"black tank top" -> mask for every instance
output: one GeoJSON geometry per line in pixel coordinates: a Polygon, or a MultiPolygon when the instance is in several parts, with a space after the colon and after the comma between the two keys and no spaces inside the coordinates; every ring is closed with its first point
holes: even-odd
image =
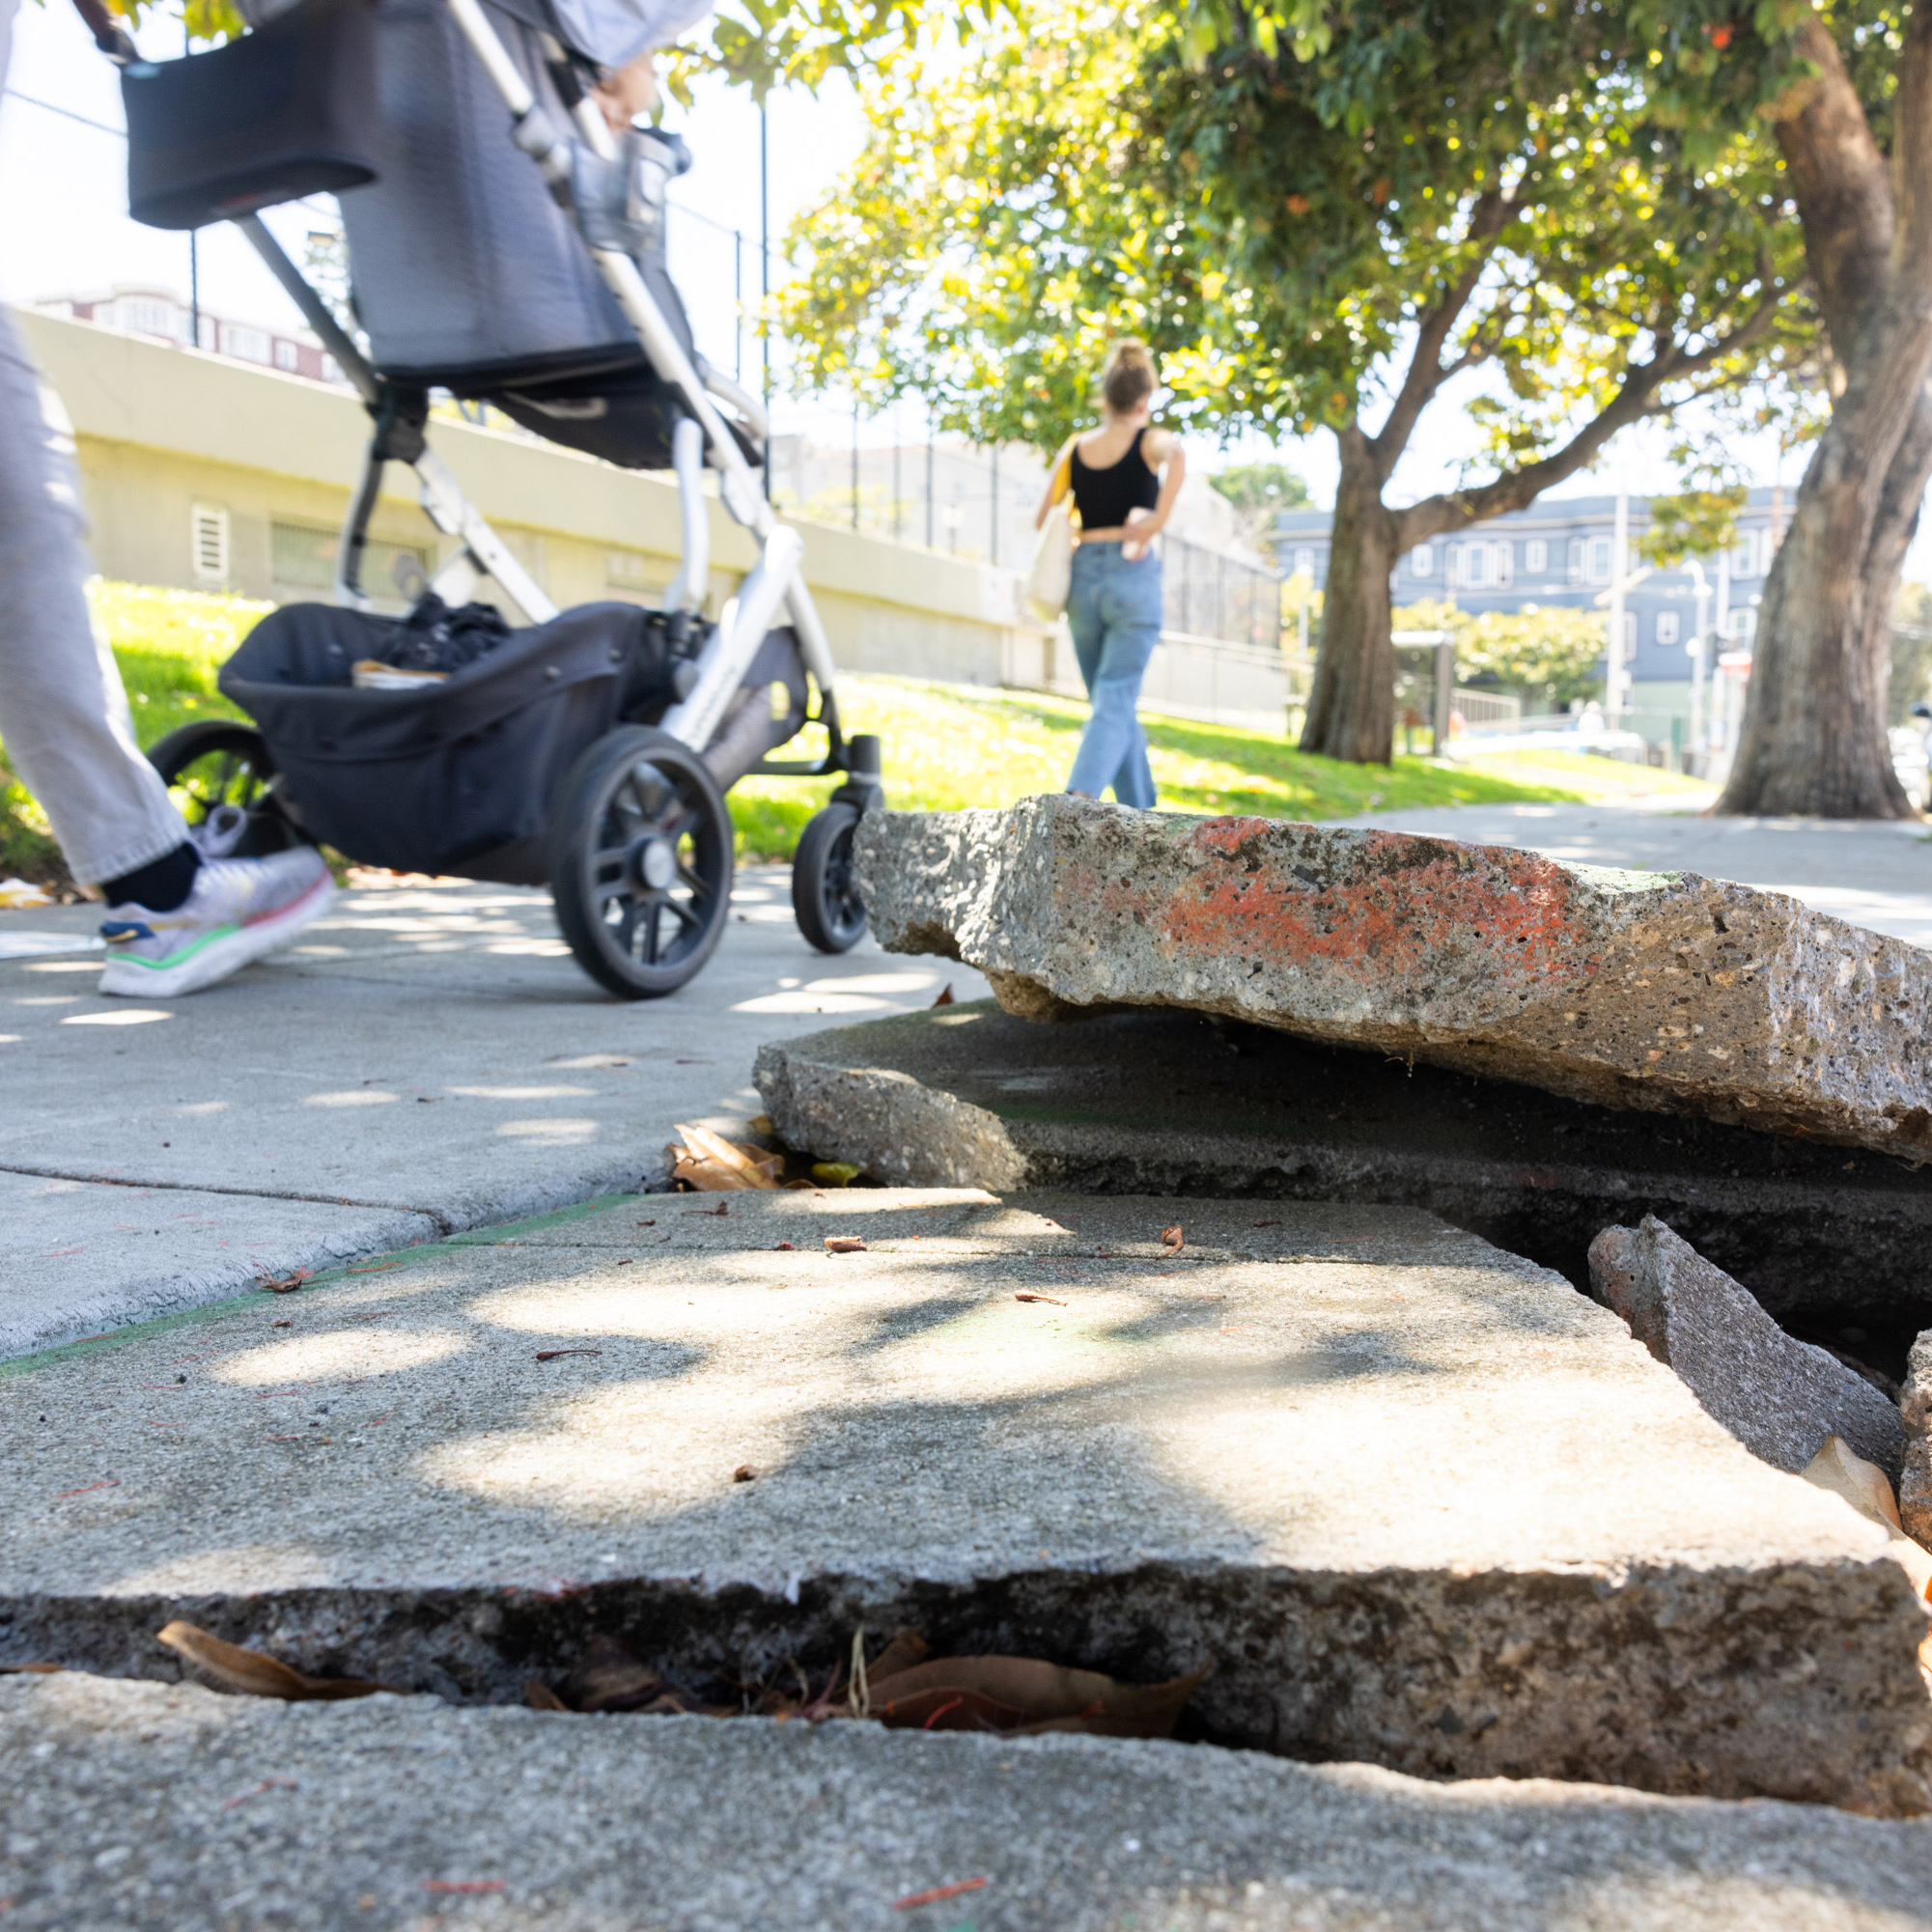
{"type": "Polygon", "coordinates": [[[1130,511],[1137,507],[1151,512],[1159,506],[1160,479],[1141,455],[1141,442],[1147,431],[1143,426],[1123,457],[1111,465],[1096,469],[1083,462],[1077,442],[1070,453],[1070,486],[1083,529],[1092,530],[1125,527],[1130,511]]]}

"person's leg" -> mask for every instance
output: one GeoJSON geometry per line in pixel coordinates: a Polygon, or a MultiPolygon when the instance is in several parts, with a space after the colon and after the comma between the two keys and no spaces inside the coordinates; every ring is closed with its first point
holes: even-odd
{"type": "MultiPolygon", "coordinates": [[[[1105,645],[1106,633],[1102,605],[1106,583],[1105,568],[1106,552],[1097,546],[1075,549],[1066,615],[1077,662],[1086,690],[1091,698],[1105,645]]],[[[1093,783],[1083,783],[1079,776],[1085,744],[1085,733],[1066,790],[1080,796],[1095,798],[1106,782],[1104,777],[1093,783]]]]}
{"type": "MultiPolygon", "coordinates": [[[[37,373],[7,318],[0,316],[0,735],[8,761],[45,811],[75,879],[98,886],[164,860],[186,845],[186,828],[154,770],[136,748],[124,689],[112,658],[95,636],[83,587],[88,565],[82,543],[83,519],[65,425],[53,420],[37,373]]],[[[194,876],[191,847],[182,896],[194,876]]]]}
{"type": "Polygon", "coordinates": [[[1078,758],[1070,789],[1087,789],[1080,780],[1091,779],[1093,793],[1109,784],[1118,802],[1147,810],[1157,799],[1143,734],[1136,714],[1140,686],[1160,633],[1160,565],[1150,558],[1122,566],[1112,574],[1104,602],[1105,643],[1090,687],[1094,711],[1078,758]]]}

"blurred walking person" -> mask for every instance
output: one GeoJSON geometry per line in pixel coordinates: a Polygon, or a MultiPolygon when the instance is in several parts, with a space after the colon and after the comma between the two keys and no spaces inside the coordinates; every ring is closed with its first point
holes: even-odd
{"type": "Polygon", "coordinates": [[[1160,635],[1162,617],[1162,569],[1152,544],[1170,517],[1185,476],[1185,456],[1177,435],[1150,421],[1158,376],[1146,345],[1124,339],[1110,349],[1101,377],[1102,409],[1099,427],[1070,438],[1056,459],[1035,523],[1042,527],[1064,490],[1071,490],[1078,525],[1066,610],[1076,654],[1092,707],[1066,790],[1092,798],[1110,787],[1118,803],[1152,809],[1157,797],[1136,707],[1144,673],[1160,635]]]}

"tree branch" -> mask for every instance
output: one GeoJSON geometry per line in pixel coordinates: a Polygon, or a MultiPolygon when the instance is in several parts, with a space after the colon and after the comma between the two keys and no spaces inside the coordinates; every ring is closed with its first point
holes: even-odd
{"type": "MultiPolygon", "coordinates": [[[[1769,329],[1778,309],[1779,295],[1769,289],[1752,313],[1722,340],[1695,351],[1687,351],[1674,340],[1665,343],[1647,362],[1631,366],[1613,398],[1561,448],[1535,462],[1505,472],[1478,490],[1439,493],[1394,515],[1397,550],[1405,550],[1436,535],[1453,531],[1526,507],[1541,493],[1587,465],[1619,430],[1666,410],[1656,401],[1662,387],[1711,367],[1769,329]]],[[[1699,394],[1717,393],[1736,378],[1726,378],[1700,389],[1699,394]]]]}
{"type": "Polygon", "coordinates": [[[1505,195],[1493,190],[1477,198],[1470,219],[1470,239],[1482,244],[1479,254],[1423,316],[1404,379],[1383,428],[1369,443],[1379,484],[1387,483],[1424,409],[1445,381],[1465,364],[1461,361],[1446,367],[1442,363],[1442,350],[1456,322],[1470,300],[1515,205],[1505,195]]]}
{"type": "MultiPolygon", "coordinates": [[[[1840,356],[1855,354],[1862,318],[1885,292],[1894,234],[1894,207],[1889,171],[1828,26],[1814,16],[1798,31],[1797,51],[1820,70],[1817,78],[1792,90],[1774,125],[1805,232],[1807,252],[1828,329],[1840,356]]],[[[1932,25],[1932,10],[1914,8],[1901,65],[1897,122],[1901,153],[1908,145],[1906,100],[1909,76],[1924,121],[1924,75],[1914,70],[1915,42],[1923,65],[1922,44],[1932,25]]]]}

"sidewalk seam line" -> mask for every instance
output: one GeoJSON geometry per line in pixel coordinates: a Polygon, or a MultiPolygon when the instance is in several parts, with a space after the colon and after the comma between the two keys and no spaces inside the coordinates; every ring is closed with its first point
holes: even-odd
{"type": "Polygon", "coordinates": [[[290,1201],[415,1215],[433,1221],[440,1236],[446,1237],[458,1231],[456,1224],[443,1211],[420,1206],[369,1201],[291,1190],[274,1190],[202,1183],[141,1179],[62,1168],[0,1163],[0,1173],[143,1190],[188,1191],[242,1198],[290,1201]]]}

